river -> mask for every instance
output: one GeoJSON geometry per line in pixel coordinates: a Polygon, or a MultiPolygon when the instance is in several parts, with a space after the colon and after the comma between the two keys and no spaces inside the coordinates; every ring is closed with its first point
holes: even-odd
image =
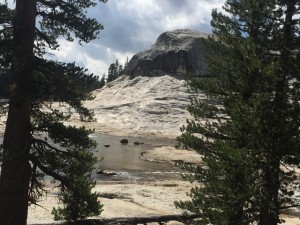
{"type": "MultiPolygon", "coordinates": [[[[163,146],[174,146],[177,142],[169,140],[158,140],[135,137],[116,136],[98,133],[90,134],[90,138],[94,140],[98,143],[97,148],[93,151],[98,160],[95,166],[95,170],[93,171],[92,176],[97,182],[104,181],[141,181],[145,180],[149,181],[173,179],[180,179],[181,170],[170,163],[161,163],[145,161],[140,158],[142,153],[148,150],[163,146]],[[98,174],[97,171],[103,171],[111,173],[115,173],[113,175],[98,174]],[[120,139],[128,139],[128,144],[124,144],[120,143],[120,139]],[[139,142],[139,145],[134,144],[134,142],[139,142]],[[105,147],[105,145],[109,145],[109,147],[105,147]]],[[[0,137],[0,144],[4,140],[0,137]]]]}
{"type": "Polygon", "coordinates": [[[173,146],[177,143],[175,141],[147,139],[136,137],[121,137],[104,134],[96,133],[89,136],[97,141],[98,145],[95,151],[98,161],[96,165],[96,170],[112,171],[117,174],[111,176],[107,176],[100,174],[93,173],[93,177],[98,181],[120,180],[133,180],[140,181],[147,180],[174,179],[180,177],[180,169],[175,167],[170,163],[163,163],[151,162],[140,159],[141,154],[147,150],[155,149],[155,147],[168,146],[173,146]],[[124,138],[128,139],[128,144],[123,144],[119,142],[124,138]],[[139,142],[139,145],[134,144],[134,142],[139,142]],[[109,147],[105,147],[105,145],[109,145],[109,147]]]}

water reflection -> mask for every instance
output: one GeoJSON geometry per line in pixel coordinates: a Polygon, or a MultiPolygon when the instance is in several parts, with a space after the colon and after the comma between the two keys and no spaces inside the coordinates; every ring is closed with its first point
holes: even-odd
{"type": "MultiPolygon", "coordinates": [[[[98,144],[98,145],[94,152],[98,160],[97,164],[95,166],[96,170],[91,175],[97,180],[104,180],[108,181],[115,180],[134,180],[136,181],[145,179],[150,180],[164,179],[180,177],[180,170],[171,164],[167,164],[145,161],[140,159],[142,153],[148,150],[154,149],[155,147],[166,146],[173,146],[177,143],[173,141],[154,140],[142,138],[113,136],[106,134],[95,133],[90,135],[90,138],[94,139],[98,144]],[[108,176],[96,173],[97,170],[113,171],[117,174],[113,176],[108,176]],[[124,144],[120,143],[120,140],[125,138],[128,139],[128,144],[124,144]],[[134,144],[134,142],[139,142],[139,145],[134,144]],[[105,145],[109,145],[109,147],[105,147],[105,145]]],[[[0,143],[3,143],[3,138],[0,138],[0,143]]]]}
{"type": "Polygon", "coordinates": [[[108,170],[116,172],[116,175],[108,177],[104,175],[95,174],[93,175],[96,179],[107,180],[115,180],[132,179],[136,180],[145,179],[149,180],[166,179],[169,177],[180,177],[180,170],[171,164],[165,164],[145,161],[140,159],[142,152],[153,149],[157,147],[170,145],[174,146],[176,143],[173,141],[161,141],[142,138],[110,136],[112,135],[93,133],[90,137],[97,141],[98,145],[95,154],[100,161],[96,164],[96,170],[108,170]],[[128,144],[123,144],[119,142],[124,138],[128,139],[128,144]],[[135,146],[134,142],[144,143],[135,146]],[[109,145],[111,147],[105,147],[105,145],[109,145]]]}

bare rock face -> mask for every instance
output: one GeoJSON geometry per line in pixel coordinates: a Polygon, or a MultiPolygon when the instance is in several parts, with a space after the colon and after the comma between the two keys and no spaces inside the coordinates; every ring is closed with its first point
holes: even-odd
{"type": "Polygon", "coordinates": [[[190,98],[196,96],[203,99],[203,94],[194,93],[188,90],[186,81],[169,75],[151,77],[145,76],[138,76],[132,79],[127,76],[122,76],[107,84],[102,88],[94,91],[92,94],[95,98],[89,101],[86,101],[84,105],[89,109],[95,113],[95,122],[79,124],[80,116],[73,112],[73,121],[70,121],[70,125],[83,125],[95,129],[96,132],[107,133],[122,136],[136,136],[160,138],[169,138],[174,139],[181,134],[180,128],[186,124],[186,120],[192,118],[186,108],[190,103],[190,98]]]}
{"type": "Polygon", "coordinates": [[[134,55],[125,69],[125,74],[134,77],[141,75],[144,76],[159,76],[168,74],[169,75],[182,75],[191,74],[195,76],[202,76],[207,74],[207,67],[204,54],[204,50],[203,39],[207,39],[210,35],[192,30],[183,29],[164,33],[160,35],[153,46],[149,50],[143,51],[134,55]]]}

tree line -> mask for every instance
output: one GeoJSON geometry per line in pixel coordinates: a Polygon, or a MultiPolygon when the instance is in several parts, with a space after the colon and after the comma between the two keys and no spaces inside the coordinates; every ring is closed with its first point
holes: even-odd
{"type": "Polygon", "coordinates": [[[118,59],[113,63],[111,63],[108,69],[107,75],[104,73],[101,78],[99,81],[97,76],[97,81],[92,82],[90,86],[91,87],[90,91],[91,91],[102,88],[104,85],[113,81],[124,74],[124,70],[128,63],[128,56],[124,65],[120,64],[118,59]]]}
{"type": "Polygon", "coordinates": [[[124,65],[120,64],[118,58],[114,63],[110,64],[110,65],[108,69],[107,76],[104,73],[100,81],[101,85],[102,86],[103,86],[107,83],[111,82],[121,76],[124,75],[124,70],[128,64],[128,56],[124,65]]]}
{"type": "MultiPolygon", "coordinates": [[[[78,74],[77,78],[75,78],[76,74],[74,75],[74,79],[78,79],[78,81],[82,83],[85,87],[84,88],[89,92],[102,88],[105,84],[106,82],[103,77],[100,80],[98,76],[97,76],[93,74],[87,74],[87,69],[85,72],[80,75],[78,74]]],[[[10,95],[11,87],[11,74],[8,72],[2,72],[4,73],[0,75],[0,98],[3,98],[8,99],[10,95]]],[[[57,101],[60,99],[55,99],[51,91],[45,91],[42,97],[46,100],[50,100],[57,101]]]]}
{"type": "MultiPolygon", "coordinates": [[[[92,74],[83,73],[78,79],[84,84],[86,90],[90,92],[94,91],[94,90],[102,88],[104,85],[114,80],[123,75],[124,75],[124,70],[126,66],[128,63],[128,56],[127,58],[124,66],[120,64],[118,59],[113,63],[109,66],[107,75],[107,77],[105,73],[99,80],[99,76],[92,74]]],[[[9,98],[10,90],[10,88],[11,74],[3,72],[4,73],[0,75],[0,98],[9,98]]],[[[50,99],[56,101],[59,99],[52,99],[52,97],[51,93],[44,93],[44,98],[49,100],[50,99]]]]}

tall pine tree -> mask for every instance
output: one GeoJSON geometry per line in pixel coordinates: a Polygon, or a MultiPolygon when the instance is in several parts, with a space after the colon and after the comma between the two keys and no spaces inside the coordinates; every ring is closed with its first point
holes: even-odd
{"type": "MultiPolygon", "coordinates": [[[[55,218],[60,219],[78,219],[101,213],[101,206],[97,200],[98,194],[91,191],[95,183],[89,176],[96,160],[90,150],[95,147],[95,143],[87,137],[92,131],[83,127],[79,128],[64,125],[63,121],[70,117],[70,111],[53,108],[52,100],[63,102],[66,107],[78,112],[82,119],[92,120],[92,113],[82,106],[81,101],[91,98],[89,93],[91,86],[87,84],[97,79],[90,75],[86,74],[86,70],[71,63],[62,63],[45,58],[48,49],[54,50],[59,48],[58,37],[63,37],[68,41],[78,40],[80,44],[95,39],[103,27],[97,21],[86,16],[86,9],[96,5],[97,1],[89,0],[76,1],[66,0],[61,1],[31,0],[15,0],[15,9],[10,9],[6,3],[0,3],[0,73],[7,72],[11,74],[9,89],[10,93],[8,114],[1,158],[0,197],[0,225],[19,225],[26,224],[28,204],[36,204],[39,197],[44,193],[43,179],[46,175],[51,176],[57,181],[61,191],[60,198],[65,205],[65,207],[54,210],[55,218]]],[[[106,0],[99,0],[98,2],[106,2],[106,0]]]]}
{"type": "Polygon", "coordinates": [[[214,10],[212,14],[212,25],[215,36],[208,41],[206,47],[211,78],[189,81],[190,86],[193,90],[200,91],[207,95],[204,99],[196,98],[192,100],[189,110],[195,119],[188,122],[187,126],[182,129],[183,133],[179,139],[183,146],[194,150],[203,156],[204,166],[183,164],[182,167],[194,173],[186,179],[202,183],[197,187],[192,189],[190,195],[193,200],[185,202],[176,202],[177,206],[195,213],[203,213],[203,217],[198,224],[249,224],[256,221],[259,225],[274,225],[280,222],[279,214],[281,209],[293,206],[293,192],[292,187],[297,178],[293,166],[299,166],[300,140],[299,127],[300,123],[299,88],[300,75],[299,50],[300,46],[299,37],[299,0],[227,0],[223,8],[226,13],[218,12],[214,10]]]}

